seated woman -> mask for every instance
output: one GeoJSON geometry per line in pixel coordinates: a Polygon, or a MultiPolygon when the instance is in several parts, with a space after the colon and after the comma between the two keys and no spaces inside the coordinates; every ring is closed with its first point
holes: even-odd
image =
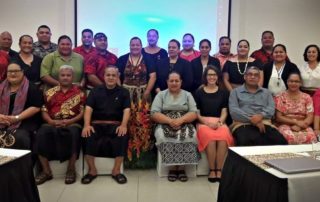
{"type": "Polygon", "coordinates": [[[303,83],[302,87],[302,91],[312,96],[319,87],[320,89],[320,50],[318,46],[314,44],[312,44],[307,46],[303,54],[305,63],[299,68],[299,69],[301,73],[303,83]]]}
{"type": "Polygon", "coordinates": [[[228,114],[227,110],[228,104],[229,94],[226,90],[221,90],[218,86],[219,79],[221,75],[220,70],[212,65],[208,65],[203,74],[203,84],[204,86],[198,89],[195,94],[195,99],[199,110],[198,115],[199,124],[197,126],[197,135],[199,143],[198,148],[200,152],[205,151],[207,155],[207,158],[209,163],[210,171],[208,179],[209,182],[213,182],[220,181],[221,175],[221,171],[227,151],[228,147],[229,146],[233,145],[233,139],[228,127],[224,124],[226,120],[228,114]]]}
{"type": "Polygon", "coordinates": [[[180,53],[179,57],[186,60],[190,62],[194,59],[200,56],[201,55],[199,51],[195,50],[194,49],[194,42],[195,42],[193,34],[187,33],[183,35],[182,44],[183,48],[182,51],[180,53]]]}
{"type": "Polygon", "coordinates": [[[15,63],[8,64],[7,75],[7,79],[0,84],[0,129],[3,133],[6,132],[6,135],[1,137],[0,143],[0,147],[8,147],[18,149],[31,149],[31,136],[38,127],[39,121],[35,115],[39,112],[43,102],[42,93],[31,83],[28,80],[24,75],[23,71],[19,65],[15,63]]]}
{"type": "Polygon", "coordinates": [[[310,143],[316,139],[315,133],[310,126],[313,121],[313,113],[314,111],[312,99],[309,95],[300,91],[302,80],[300,73],[292,73],[288,75],[287,84],[288,88],[287,90],[275,96],[276,114],[276,120],[278,127],[279,132],[286,138],[289,144],[303,144],[310,143]]]}
{"type": "Polygon", "coordinates": [[[161,155],[162,159],[162,163],[168,166],[172,166],[167,177],[169,181],[175,181],[178,179],[183,182],[188,180],[184,169],[184,165],[189,164],[197,164],[199,157],[197,149],[197,144],[196,131],[194,127],[191,123],[197,118],[196,112],[197,110],[195,101],[190,93],[181,89],[182,80],[179,73],[175,72],[171,72],[168,77],[167,83],[168,89],[158,93],[152,104],[151,111],[152,119],[158,124],[155,130],[156,144],[161,155]]]}
{"type": "Polygon", "coordinates": [[[248,41],[244,39],[243,39],[238,42],[237,47],[237,55],[233,57],[228,61],[225,64],[223,70],[223,81],[225,86],[228,90],[230,92],[231,90],[244,84],[244,75],[247,69],[248,68],[252,66],[258,67],[260,70],[260,75],[259,86],[262,86],[263,80],[262,81],[263,76],[263,72],[261,68],[261,66],[259,62],[253,58],[249,56],[250,45],[248,41]]]}
{"type": "Polygon", "coordinates": [[[278,44],[273,47],[272,54],[273,61],[268,63],[263,66],[263,87],[268,89],[272,94],[274,96],[281,92],[286,90],[287,86],[286,82],[288,78],[288,75],[293,72],[297,72],[300,73],[300,72],[296,65],[288,60],[286,48],[283,44],[278,44]]]}
{"type": "Polygon", "coordinates": [[[41,81],[40,76],[40,68],[42,60],[41,58],[35,55],[33,55],[33,49],[32,45],[33,43],[33,39],[31,36],[27,35],[22,35],[19,40],[19,44],[20,50],[18,55],[12,59],[12,60],[16,61],[22,68],[27,79],[32,83],[38,86],[40,86],[41,81]]]}

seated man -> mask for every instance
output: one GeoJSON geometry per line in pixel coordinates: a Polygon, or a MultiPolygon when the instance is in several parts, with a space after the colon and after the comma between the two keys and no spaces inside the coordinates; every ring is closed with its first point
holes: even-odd
{"type": "Polygon", "coordinates": [[[77,124],[83,118],[83,112],[85,97],[84,93],[80,90],[78,86],[72,84],[74,72],[73,66],[64,65],[60,67],[59,74],[59,85],[46,91],[45,96],[45,104],[42,108],[42,115],[45,122],[39,130],[37,136],[37,148],[36,148],[43,171],[36,177],[36,184],[38,185],[43,183],[48,180],[52,179],[51,169],[48,160],[59,160],[62,162],[69,159],[69,162],[65,180],[66,185],[74,183],[76,179],[75,166],[75,162],[78,156],[80,149],[81,125],[77,124]]]}
{"type": "Polygon", "coordinates": [[[109,66],[104,70],[105,72],[104,77],[105,85],[98,86],[91,90],[86,103],[84,118],[84,127],[81,135],[86,139],[85,156],[89,169],[87,174],[83,177],[81,182],[84,184],[88,184],[97,177],[97,170],[94,163],[94,156],[103,157],[115,157],[115,161],[112,173],[112,178],[121,185],[127,182],[126,177],[120,173],[120,168],[127,151],[128,145],[127,125],[130,115],[130,98],[129,91],[117,85],[117,82],[119,78],[119,74],[118,69],[114,66],[109,66]]]}
{"type": "Polygon", "coordinates": [[[258,84],[260,78],[259,69],[253,66],[246,69],[244,77],[245,83],[241,86],[232,90],[229,99],[229,108],[233,123],[231,127],[236,143],[236,145],[241,146],[266,145],[281,145],[288,144],[286,140],[271,123],[271,119],[275,112],[275,105],[271,93],[266,89],[259,87],[258,84]]]}

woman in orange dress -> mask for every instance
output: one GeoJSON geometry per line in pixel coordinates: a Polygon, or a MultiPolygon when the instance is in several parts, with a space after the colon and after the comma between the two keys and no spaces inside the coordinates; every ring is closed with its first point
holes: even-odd
{"type": "Polygon", "coordinates": [[[198,113],[198,118],[199,122],[197,126],[198,148],[200,152],[205,151],[208,159],[210,170],[208,181],[213,182],[219,181],[221,177],[221,171],[227,151],[228,147],[234,144],[232,136],[225,122],[228,114],[227,110],[229,95],[228,91],[223,90],[219,88],[218,83],[221,76],[220,70],[212,65],[208,65],[203,74],[203,87],[199,88],[195,94],[195,98],[199,112],[198,113]]]}

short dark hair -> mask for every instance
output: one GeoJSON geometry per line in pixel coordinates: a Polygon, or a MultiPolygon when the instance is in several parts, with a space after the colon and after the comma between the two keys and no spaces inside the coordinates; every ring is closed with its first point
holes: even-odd
{"type": "Polygon", "coordinates": [[[70,37],[66,35],[63,35],[59,37],[58,40],[58,44],[59,44],[61,40],[66,39],[70,41],[72,44],[72,41],[70,37]]]}
{"type": "Polygon", "coordinates": [[[268,30],[267,30],[263,32],[262,31],[261,39],[265,33],[266,35],[267,33],[272,35],[273,38],[274,36],[274,35],[272,31],[268,30]]]}
{"type": "Polygon", "coordinates": [[[245,74],[246,74],[251,70],[256,70],[260,72],[260,69],[256,66],[250,66],[245,70],[245,74]]]}
{"type": "Polygon", "coordinates": [[[222,74],[220,69],[213,65],[207,65],[207,66],[204,71],[202,77],[202,83],[205,85],[209,84],[208,83],[207,77],[208,73],[209,70],[213,70],[217,75],[218,76],[217,85],[218,85],[221,80],[222,74]]]}
{"type": "Polygon", "coordinates": [[[284,52],[287,53],[287,50],[285,45],[281,44],[277,44],[273,47],[272,52],[273,54],[275,49],[275,48],[279,47],[283,48],[284,52]]]}
{"type": "Polygon", "coordinates": [[[231,38],[227,36],[223,36],[219,38],[219,45],[223,39],[225,39],[229,40],[230,44],[231,42],[231,38]]]}
{"type": "Polygon", "coordinates": [[[100,32],[96,33],[94,36],[94,40],[101,38],[105,38],[107,40],[108,39],[106,35],[104,33],[100,32]]]}
{"type": "Polygon", "coordinates": [[[245,42],[249,45],[247,46],[250,47],[250,42],[249,44],[248,40],[244,39],[243,39],[239,40],[239,41],[237,45],[237,48],[241,42],[245,42]]]}
{"type": "Polygon", "coordinates": [[[46,25],[40,25],[37,30],[38,32],[41,28],[45,28],[48,29],[51,33],[51,29],[46,25]]]}
{"type": "Polygon", "coordinates": [[[173,71],[169,73],[167,79],[168,81],[171,74],[175,74],[179,75],[180,80],[182,80],[181,74],[180,73],[176,71],[173,71]]]}
{"type": "Polygon", "coordinates": [[[308,62],[307,53],[309,48],[313,47],[316,48],[316,49],[318,53],[317,60],[319,63],[320,59],[320,50],[318,46],[314,44],[309,44],[311,45],[308,45],[305,49],[303,56],[304,57],[304,61],[308,62]]]}
{"type": "Polygon", "coordinates": [[[135,40],[139,40],[139,41],[142,46],[142,42],[140,38],[136,36],[134,38],[133,36],[130,40],[130,45],[132,41],[135,40]]]}
{"type": "Polygon", "coordinates": [[[20,70],[22,70],[23,73],[24,71],[24,70],[22,66],[21,66],[17,60],[17,59],[14,58],[10,60],[8,66],[14,64],[18,66],[19,66],[20,70]]]}
{"type": "Polygon", "coordinates": [[[206,39],[202,39],[199,43],[199,50],[201,46],[201,45],[203,42],[207,42],[210,48],[211,48],[211,44],[210,40],[206,39]]]}
{"type": "Polygon", "coordinates": [[[150,33],[148,32],[154,31],[157,35],[158,37],[159,35],[159,34],[157,30],[155,29],[150,29],[147,31],[147,35],[150,33]]]}
{"type": "Polygon", "coordinates": [[[92,33],[91,34],[93,37],[93,31],[92,30],[87,28],[87,29],[82,30],[82,35],[86,32],[92,33]]]}
{"type": "Polygon", "coordinates": [[[29,35],[25,34],[25,35],[20,36],[19,41],[19,46],[21,44],[22,40],[24,37],[28,37],[31,38],[32,42],[33,40],[33,38],[29,35]]]}
{"type": "Polygon", "coordinates": [[[302,83],[303,79],[302,81],[302,77],[300,73],[301,72],[295,71],[291,72],[288,74],[288,76],[286,82],[287,83],[291,75],[298,75],[299,78],[301,83],[302,83]]]}
{"type": "Polygon", "coordinates": [[[183,38],[187,36],[190,36],[191,37],[193,41],[195,41],[194,37],[191,33],[187,33],[183,35],[183,38]]]}
{"type": "Polygon", "coordinates": [[[179,41],[175,39],[171,39],[169,42],[169,43],[173,42],[177,44],[177,45],[180,50],[181,45],[179,41]]]}

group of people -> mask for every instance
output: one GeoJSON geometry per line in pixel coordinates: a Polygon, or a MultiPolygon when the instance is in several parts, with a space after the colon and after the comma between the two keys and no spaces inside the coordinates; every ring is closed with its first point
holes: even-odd
{"type": "Polygon", "coordinates": [[[199,42],[199,51],[194,49],[194,36],[188,33],[183,36],[182,45],[175,38],[169,41],[167,51],[157,46],[159,35],[158,30],[150,29],[147,33],[148,45],[143,48],[141,39],[135,36],[129,41],[130,52],[119,57],[108,51],[108,37],[102,32],[94,34],[91,29],[82,30],[82,45],[72,49],[72,39],[65,35],[59,37],[58,44],[50,42],[51,30],[47,25],[40,25],[37,31],[38,42],[33,42],[31,35],[22,35],[19,40],[20,52],[11,50],[12,38],[9,32],[0,33],[0,112],[1,146],[22,149],[31,149],[38,157],[42,170],[36,177],[36,183],[41,184],[53,178],[49,160],[69,161],[65,179],[66,185],[76,182],[75,163],[82,147],[89,168],[87,174],[80,179],[83,184],[90,184],[98,175],[94,161],[94,157],[115,157],[112,178],[120,184],[128,182],[126,176],[120,172],[121,165],[125,162],[127,168],[141,168],[154,167],[156,160],[154,144],[160,153],[162,164],[169,166],[168,181],[180,180],[184,182],[188,180],[184,165],[197,164],[200,157],[199,152],[205,152],[209,163],[208,178],[210,182],[220,181],[224,160],[229,146],[277,145],[310,143],[318,138],[320,124],[320,53],[318,45],[307,45],[303,56],[306,63],[300,67],[291,62],[286,52],[286,47],[281,44],[274,45],[274,34],[270,31],[263,32],[261,38],[262,48],[249,55],[250,43],[244,39],[237,43],[237,54],[230,53],[231,39],[224,36],[219,39],[219,52],[211,56],[211,42],[205,38],[199,42]]]}

